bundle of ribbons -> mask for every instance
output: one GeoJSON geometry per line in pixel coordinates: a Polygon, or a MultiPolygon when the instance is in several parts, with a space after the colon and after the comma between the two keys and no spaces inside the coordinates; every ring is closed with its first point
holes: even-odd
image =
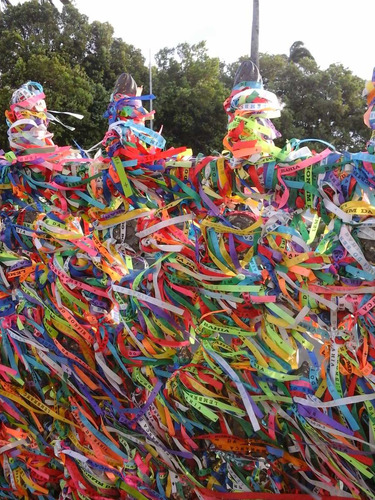
{"type": "MultiPolygon", "coordinates": [[[[329,147],[317,154],[293,139],[281,150],[272,141],[279,135],[270,121],[281,111],[276,97],[264,89],[260,79],[238,81],[224,107],[229,119],[222,156],[194,156],[186,148],[166,149],[162,136],[144,125],[152,116],[142,105],[144,98],[129,75],[123,76],[124,85],[117,85],[106,114],[110,124],[100,154],[92,161],[68,147],[56,147],[48,130],[49,115],[41,86],[30,81],[15,93],[7,116],[11,151],[0,157],[1,225],[0,270],[0,463],[0,499],[203,499],[374,498],[375,404],[375,157],[371,140],[365,153],[340,153],[329,147]]],[[[369,106],[373,106],[374,80],[365,87],[369,106]]]]}

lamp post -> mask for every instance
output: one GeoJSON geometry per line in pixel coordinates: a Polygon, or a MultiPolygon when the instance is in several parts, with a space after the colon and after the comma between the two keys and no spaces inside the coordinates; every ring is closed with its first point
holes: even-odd
{"type": "MultiPolygon", "coordinates": [[[[150,95],[152,95],[152,73],[151,54],[151,49],[149,49],[149,87],[150,95]]],[[[153,110],[153,105],[151,97],[149,103],[150,110],[150,114],[153,110]]],[[[150,124],[150,129],[153,130],[153,120],[151,117],[150,124]]]]}

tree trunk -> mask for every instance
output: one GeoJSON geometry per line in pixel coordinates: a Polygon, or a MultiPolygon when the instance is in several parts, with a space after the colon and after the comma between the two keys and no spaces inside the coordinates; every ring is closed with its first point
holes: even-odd
{"type": "Polygon", "coordinates": [[[251,47],[251,60],[255,63],[258,68],[259,66],[259,0],[253,0],[253,17],[252,24],[251,47]]]}

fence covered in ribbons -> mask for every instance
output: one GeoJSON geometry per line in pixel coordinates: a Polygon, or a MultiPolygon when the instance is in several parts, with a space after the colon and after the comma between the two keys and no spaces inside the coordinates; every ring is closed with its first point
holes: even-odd
{"type": "MultiPolygon", "coordinates": [[[[375,428],[375,243],[375,157],[370,140],[368,151],[354,154],[337,152],[328,148],[317,154],[293,139],[281,150],[272,143],[277,134],[270,120],[278,114],[278,102],[255,81],[237,84],[224,106],[229,118],[223,156],[194,157],[184,148],[166,148],[162,136],[144,125],[149,116],[139,95],[114,94],[107,111],[109,125],[101,154],[92,160],[53,143],[42,88],[31,81],[16,93],[8,115],[11,152],[0,157],[1,223],[0,284],[1,346],[0,381],[0,498],[87,499],[209,499],[292,498],[375,498],[374,472],[375,428]]],[[[370,85],[367,94],[369,106],[373,106],[374,90],[370,85]]]]}

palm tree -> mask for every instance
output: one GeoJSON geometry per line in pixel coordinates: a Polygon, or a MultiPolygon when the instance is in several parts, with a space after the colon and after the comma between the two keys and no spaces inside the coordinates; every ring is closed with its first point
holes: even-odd
{"type": "MultiPolygon", "coordinates": [[[[48,2],[49,3],[53,6],[54,6],[54,1],[52,0],[39,0],[41,4],[48,2]]],[[[67,5],[71,3],[70,0],[60,0],[62,4],[67,5]]]]}
{"type": "Polygon", "coordinates": [[[290,48],[289,60],[290,62],[299,63],[301,59],[306,57],[315,60],[309,50],[305,47],[303,42],[301,41],[295,41],[290,48]]]}
{"type": "Polygon", "coordinates": [[[251,47],[251,59],[256,66],[259,67],[259,26],[260,22],[259,9],[259,0],[253,0],[253,15],[252,24],[251,47]]]}

